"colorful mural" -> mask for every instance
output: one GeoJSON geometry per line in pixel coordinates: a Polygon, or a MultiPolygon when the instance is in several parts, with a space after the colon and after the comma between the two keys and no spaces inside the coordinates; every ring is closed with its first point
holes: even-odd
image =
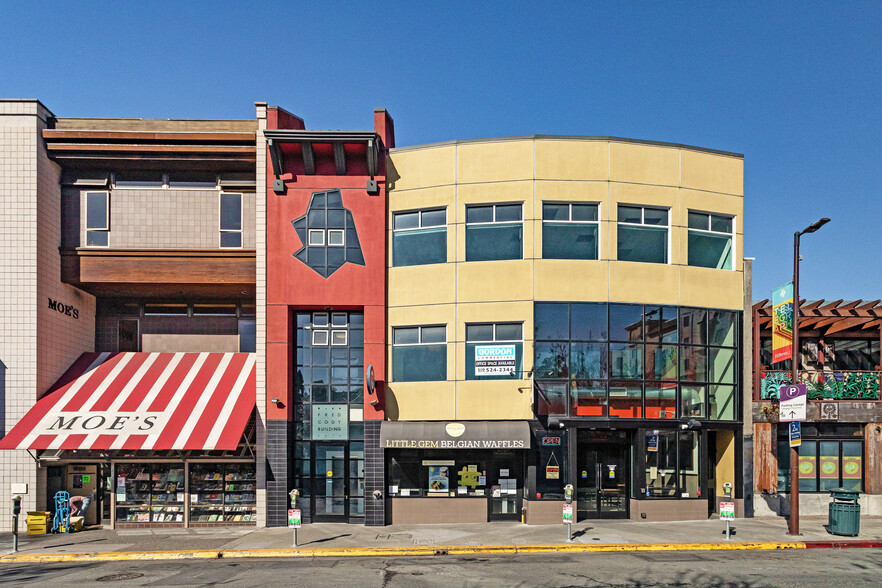
{"type": "MultiPolygon", "coordinates": [[[[839,371],[835,372],[805,371],[799,373],[801,382],[807,385],[808,400],[879,400],[880,378],[880,372],[839,371]]],[[[761,375],[761,400],[779,399],[779,386],[791,384],[792,379],[792,373],[788,371],[763,371],[761,375]]]]}

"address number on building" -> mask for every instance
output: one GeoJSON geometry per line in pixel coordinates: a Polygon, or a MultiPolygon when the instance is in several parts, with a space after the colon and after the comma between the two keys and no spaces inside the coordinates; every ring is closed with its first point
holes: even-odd
{"type": "Polygon", "coordinates": [[[301,528],[301,509],[288,509],[288,528],[301,528]]]}

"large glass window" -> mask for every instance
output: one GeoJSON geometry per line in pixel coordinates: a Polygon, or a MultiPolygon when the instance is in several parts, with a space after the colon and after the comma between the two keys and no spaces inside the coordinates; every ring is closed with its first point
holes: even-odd
{"type": "Polygon", "coordinates": [[[519,259],[523,259],[523,226],[522,203],[512,204],[476,205],[466,207],[466,261],[477,261],[519,259]]]}
{"type": "Polygon", "coordinates": [[[733,254],[733,233],[734,219],[730,216],[708,213],[688,211],[688,265],[701,267],[731,270],[733,254]]]}
{"type": "Polygon", "coordinates": [[[447,359],[446,326],[425,326],[399,327],[393,328],[392,367],[393,381],[401,382],[424,381],[442,381],[447,379],[447,359]]]}
{"type": "Polygon", "coordinates": [[[466,324],[466,380],[485,379],[521,379],[523,375],[522,361],[523,343],[523,330],[522,323],[484,323],[482,324],[466,324]]]}
{"type": "MultiPolygon", "coordinates": [[[[863,451],[862,428],[857,425],[804,424],[802,430],[803,439],[799,449],[799,492],[828,492],[832,489],[840,487],[856,491],[863,491],[863,451]]],[[[787,427],[782,424],[778,428],[778,491],[787,492],[790,488],[790,449],[787,434],[787,427]]]]}
{"type": "Polygon", "coordinates": [[[542,257],[546,259],[583,259],[594,260],[598,259],[598,235],[599,231],[598,212],[598,205],[593,203],[551,203],[547,202],[543,204],[542,243],[542,257]]]}
{"type": "Polygon", "coordinates": [[[220,247],[225,248],[235,248],[242,247],[242,195],[234,193],[220,193],[219,221],[220,235],[220,247]]]}
{"type": "Polygon", "coordinates": [[[668,209],[629,205],[618,205],[617,239],[618,251],[617,259],[621,261],[630,261],[656,263],[668,263],[668,248],[669,214],[668,209]]]}
{"type": "Polygon", "coordinates": [[[644,489],[646,498],[701,498],[701,484],[699,468],[699,434],[693,431],[657,430],[645,430],[642,441],[645,454],[644,474],[645,485],[644,489]]]}
{"type": "Polygon", "coordinates": [[[109,201],[109,192],[103,191],[98,192],[87,192],[85,196],[86,198],[86,245],[97,247],[109,247],[110,214],[109,201]]]}
{"type": "Polygon", "coordinates": [[[392,263],[394,267],[443,263],[447,262],[447,241],[446,210],[442,209],[393,213],[392,263]]]}
{"type": "Polygon", "coordinates": [[[738,314],[732,311],[627,304],[579,303],[536,303],[534,309],[534,373],[538,395],[537,413],[575,417],[672,419],[684,417],[717,420],[736,420],[738,416],[738,314]]]}

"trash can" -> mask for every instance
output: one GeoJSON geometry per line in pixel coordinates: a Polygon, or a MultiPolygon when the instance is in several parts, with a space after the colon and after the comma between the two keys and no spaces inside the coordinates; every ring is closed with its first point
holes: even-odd
{"type": "Polygon", "coordinates": [[[837,488],[830,491],[833,500],[829,505],[828,528],[830,533],[835,535],[856,536],[859,534],[860,521],[860,507],[858,502],[859,492],[841,488],[837,488]]]}

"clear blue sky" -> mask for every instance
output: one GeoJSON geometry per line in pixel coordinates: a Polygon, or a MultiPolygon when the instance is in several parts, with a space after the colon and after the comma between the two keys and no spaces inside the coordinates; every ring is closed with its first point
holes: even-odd
{"type": "Polygon", "coordinates": [[[762,299],[792,274],[792,233],[825,215],[834,220],[819,232],[803,238],[801,292],[807,298],[882,299],[882,2],[520,2],[161,2],[0,2],[0,97],[38,98],[59,116],[251,118],[255,100],[265,100],[305,117],[308,128],[370,129],[373,107],[387,107],[395,119],[399,146],[463,138],[532,134],[610,135],[689,144],[745,154],[745,256],[755,257],[754,298],[762,299]]]}

